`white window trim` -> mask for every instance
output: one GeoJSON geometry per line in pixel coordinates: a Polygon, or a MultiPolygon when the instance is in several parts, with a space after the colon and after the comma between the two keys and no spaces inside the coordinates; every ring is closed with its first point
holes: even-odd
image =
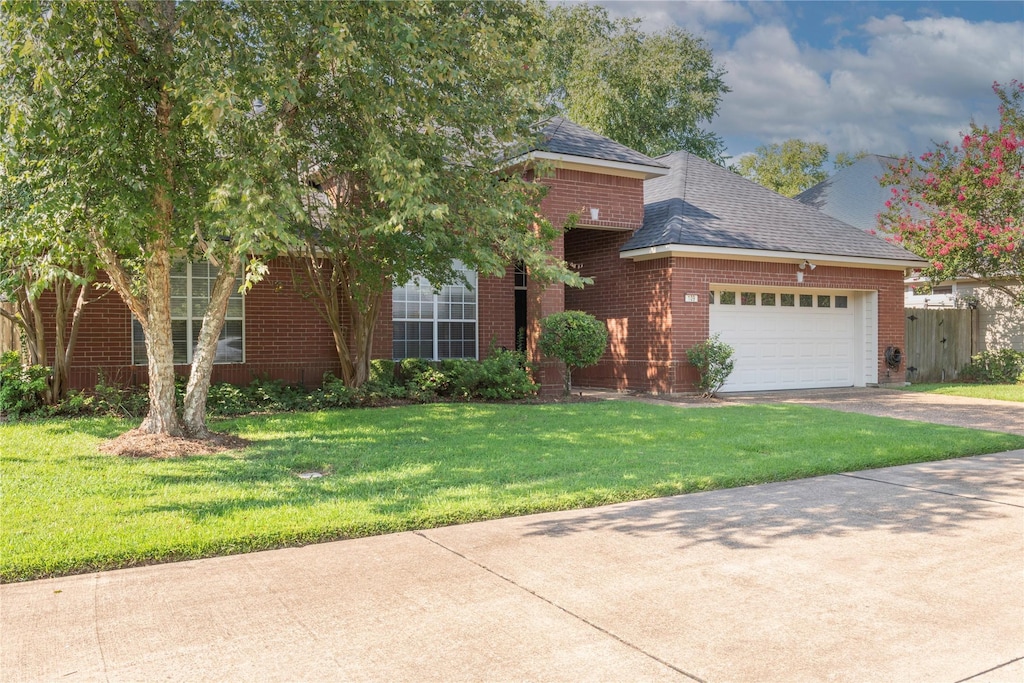
{"type": "MultiPolygon", "coordinates": [[[[186,360],[184,364],[191,366],[195,352],[192,344],[193,320],[201,321],[205,316],[206,311],[201,311],[198,315],[194,315],[193,306],[193,262],[189,261],[186,264],[185,276],[186,286],[186,314],[185,318],[172,316],[171,321],[184,321],[186,325],[186,360]]],[[[225,316],[225,322],[229,320],[242,322],[241,351],[241,360],[220,361],[214,360],[214,365],[236,365],[246,363],[245,295],[241,295],[242,312],[240,316],[225,316]]],[[[149,359],[145,356],[141,359],[136,358],[135,349],[135,319],[133,315],[132,320],[131,349],[133,365],[146,365],[149,359]]],[[[213,282],[212,278],[206,278],[213,282]]]]}

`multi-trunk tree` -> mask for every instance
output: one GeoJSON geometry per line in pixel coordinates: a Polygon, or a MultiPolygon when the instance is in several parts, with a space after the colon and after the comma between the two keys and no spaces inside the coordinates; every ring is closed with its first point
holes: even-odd
{"type": "Polygon", "coordinates": [[[520,149],[540,111],[524,90],[540,71],[536,40],[539,6],[509,3],[219,2],[189,3],[166,0],[49,3],[38,0],[4,0],[0,39],[0,112],[3,122],[0,164],[12,183],[28,190],[39,213],[72,211],[108,280],[141,326],[146,340],[150,409],[139,430],[147,433],[206,436],[205,403],[228,300],[241,273],[247,286],[264,274],[267,255],[305,252],[310,282],[333,326],[347,380],[356,385],[366,375],[373,325],[391,285],[417,273],[437,285],[457,279],[453,258],[486,275],[500,273],[511,260],[523,260],[536,277],[581,281],[544,250],[554,233],[535,213],[540,187],[500,174],[503,155],[520,149]],[[218,268],[194,353],[180,418],[175,398],[171,292],[172,261],[203,259],[218,268]]]}
{"type": "Polygon", "coordinates": [[[38,214],[25,186],[9,181],[17,175],[12,169],[0,179],[0,302],[0,314],[16,326],[23,343],[22,352],[29,365],[46,366],[49,370],[42,398],[46,404],[55,404],[65,397],[70,386],[70,366],[90,285],[95,275],[95,263],[73,211],[64,211],[58,214],[38,214]]]}
{"type": "Polygon", "coordinates": [[[0,98],[4,124],[1,166],[20,175],[7,181],[27,186],[40,213],[73,211],[109,281],[144,330],[148,363],[150,410],[139,429],[147,433],[206,436],[205,404],[212,366],[228,300],[244,262],[249,281],[261,273],[257,256],[285,237],[299,202],[289,199],[288,171],[296,168],[285,131],[298,85],[293,78],[310,54],[345,42],[340,32],[324,30],[312,36],[294,35],[292,13],[316,14],[318,6],[265,3],[179,3],[172,0],[51,3],[9,0],[3,3],[4,22],[0,27],[0,98]],[[181,419],[175,401],[170,289],[172,259],[204,258],[219,268],[194,355],[181,419]]]}
{"type": "Polygon", "coordinates": [[[956,144],[944,143],[917,157],[904,157],[883,179],[883,184],[892,187],[892,196],[880,218],[880,225],[890,238],[930,261],[922,273],[934,281],[957,278],[984,280],[986,284],[1006,294],[1017,307],[1024,308],[1024,145],[1024,83],[1013,81],[1006,85],[994,84],[993,89],[1000,101],[1000,122],[997,128],[972,124],[956,144]]]}

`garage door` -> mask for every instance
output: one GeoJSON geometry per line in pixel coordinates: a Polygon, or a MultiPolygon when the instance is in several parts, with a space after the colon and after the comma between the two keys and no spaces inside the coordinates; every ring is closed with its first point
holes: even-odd
{"type": "Polygon", "coordinates": [[[794,292],[718,287],[713,291],[710,309],[710,330],[734,348],[735,369],[722,391],[751,391],[854,386],[855,368],[855,322],[851,293],[803,291],[794,292]]]}

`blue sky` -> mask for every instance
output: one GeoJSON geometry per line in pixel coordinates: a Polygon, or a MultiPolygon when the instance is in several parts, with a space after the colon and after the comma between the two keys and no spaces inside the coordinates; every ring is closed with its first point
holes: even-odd
{"type": "Polygon", "coordinates": [[[734,2],[727,0],[688,2],[606,0],[593,3],[606,7],[612,16],[639,16],[648,31],[675,24],[706,40],[727,72],[725,79],[730,88],[710,128],[725,138],[729,156],[737,157],[761,145],[796,138],[827,143],[831,152],[864,150],[883,154],[921,153],[930,147],[930,142],[952,139],[972,121],[991,124],[998,121],[997,101],[991,90],[993,81],[1024,80],[1024,1],[880,2],[734,2]]]}

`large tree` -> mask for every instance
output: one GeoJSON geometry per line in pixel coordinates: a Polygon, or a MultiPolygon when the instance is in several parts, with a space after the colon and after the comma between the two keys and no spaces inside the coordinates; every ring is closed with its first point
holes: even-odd
{"type": "Polygon", "coordinates": [[[753,154],[741,156],[733,169],[744,177],[787,197],[792,197],[826,179],[829,175],[825,168],[829,154],[827,146],[822,143],[807,142],[799,139],[789,139],[780,144],[760,145],[753,154]]]}
{"type": "Polygon", "coordinates": [[[536,213],[543,186],[525,181],[518,173],[502,174],[500,159],[528,142],[542,110],[530,93],[536,91],[537,34],[543,17],[538,6],[515,2],[336,4],[337,22],[347,26],[352,51],[319,60],[308,75],[309,86],[295,108],[300,154],[309,168],[300,178],[306,188],[307,221],[301,232],[305,238],[303,279],[315,294],[319,310],[333,331],[344,381],[355,387],[367,380],[374,330],[382,305],[394,286],[418,275],[437,287],[457,280],[456,260],[483,275],[500,275],[512,262],[524,261],[532,277],[580,284],[580,278],[552,259],[548,248],[553,232],[536,213]]]}
{"type": "Polygon", "coordinates": [[[918,157],[904,157],[883,179],[883,184],[892,187],[892,196],[880,218],[880,226],[895,240],[929,261],[923,273],[935,281],[954,278],[968,278],[982,281],[1010,297],[1017,307],[1024,308],[1024,145],[1024,83],[1013,81],[1005,86],[994,84],[993,89],[1000,101],[1000,122],[997,129],[972,123],[957,144],[943,143],[918,157]]]}
{"type": "Polygon", "coordinates": [[[229,2],[181,3],[170,0],[53,3],[36,0],[4,0],[0,28],[0,105],[3,116],[3,166],[30,170],[15,180],[28,183],[43,213],[71,209],[78,216],[112,285],[144,330],[148,361],[150,410],[139,429],[147,433],[206,435],[205,406],[212,366],[228,300],[244,261],[250,280],[261,273],[259,262],[246,257],[262,253],[285,234],[287,213],[299,207],[287,192],[296,163],[290,154],[286,132],[303,62],[345,44],[344,31],[322,28],[313,35],[296,35],[291,27],[317,25],[316,21],[292,22],[293,13],[322,14],[320,5],[229,2]],[[203,258],[219,268],[194,354],[182,420],[176,410],[170,298],[171,263],[174,258],[203,258]]]}
{"type": "Polygon", "coordinates": [[[704,40],[676,27],[650,33],[641,29],[639,18],[611,19],[604,8],[586,4],[558,5],[549,7],[545,39],[546,94],[552,104],[572,120],[639,151],[653,156],[683,149],[720,164],[724,150],[723,140],[706,128],[718,110],[722,95],[730,91],[723,81],[724,69],[715,61],[710,47],[704,40]]]}

